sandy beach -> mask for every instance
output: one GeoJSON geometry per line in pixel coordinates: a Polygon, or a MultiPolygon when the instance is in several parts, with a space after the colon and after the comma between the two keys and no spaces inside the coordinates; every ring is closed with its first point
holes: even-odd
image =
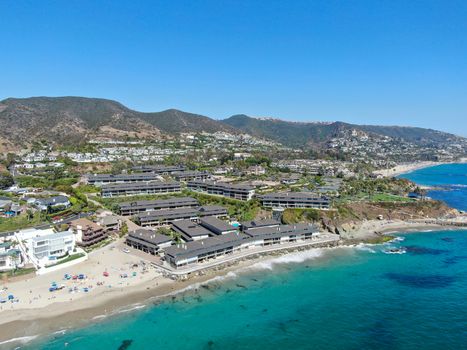
{"type": "Polygon", "coordinates": [[[417,170],[425,168],[444,164],[465,163],[467,162],[467,158],[463,158],[453,162],[445,162],[425,161],[409,163],[399,164],[394,167],[387,169],[381,169],[374,172],[376,174],[380,174],[386,177],[393,177],[408,173],[417,170]]]}
{"type": "MultiPolygon", "coordinates": [[[[117,242],[90,254],[89,260],[74,266],[69,271],[65,269],[52,273],[11,282],[2,282],[0,286],[8,289],[1,294],[13,294],[19,301],[15,303],[8,302],[2,305],[0,311],[0,348],[13,348],[23,341],[31,340],[37,336],[45,336],[57,332],[86,325],[133,310],[143,308],[148,304],[157,303],[160,298],[167,297],[212,279],[221,278],[230,272],[250,266],[255,263],[282,254],[276,253],[250,259],[241,260],[226,268],[209,270],[198,276],[194,276],[185,281],[174,281],[163,276],[139,256],[124,253],[117,242]],[[77,274],[84,274],[88,277],[83,280],[64,280],[64,273],[77,274]],[[52,282],[65,285],[65,289],[55,292],[49,292],[48,288],[52,282]],[[108,278],[103,275],[104,271],[108,271],[108,278]],[[19,339],[19,341],[7,342],[12,339],[19,339]],[[82,291],[85,287],[89,288],[88,292],[82,291]],[[121,274],[129,276],[122,278],[121,274]]],[[[418,222],[388,221],[366,221],[353,231],[345,234],[343,244],[350,244],[386,233],[449,229],[449,227],[418,222]]]]}

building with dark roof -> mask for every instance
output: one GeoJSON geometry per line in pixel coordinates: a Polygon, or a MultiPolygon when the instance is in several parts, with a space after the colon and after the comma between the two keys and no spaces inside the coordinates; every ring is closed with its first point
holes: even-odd
{"type": "Polygon", "coordinates": [[[272,227],[276,227],[280,225],[281,223],[280,221],[273,219],[264,219],[262,220],[255,220],[244,222],[241,223],[242,230],[253,229],[253,228],[272,227]]]}
{"type": "Polygon", "coordinates": [[[71,205],[69,198],[63,195],[58,195],[60,196],[55,196],[47,198],[38,198],[34,200],[34,204],[39,210],[44,211],[51,209],[55,210],[64,209],[70,207],[71,205]]]}
{"type": "Polygon", "coordinates": [[[190,208],[198,207],[199,203],[196,199],[189,197],[176,197],[172,198],[157,200],[146,200],[140,201],[124,202],[119,204],[119,211],[120,215],[125,216],[130,216],[149,211],[165,209],[190,208]]]}
{"type": "Polygon", "coordinates": [[[189,264],[198,263],[214,258],[234,253],[244,248],[244,244],[247,244],[249,237],[241,233],[236,233],[234,234],[222,235],[175,245],[164,250],[165,258],[172,266],[179,267],[185,266],[189,264]]]}
{"type": "Polygon", "coordinates": [[[166,261],[177,268],[192,264],[203,262],[210,259],[219,257],[252,248],[294,242],[304,242],[318,236],[319,231],[316,226],[304,224],[298,224],[296,225],[290,225],[266,226],[249,229],[242,233],[238,232],[221,235],[216,235],[171,246],[164,251],[166,261]]]}
{"type": "Polygon", "coordinates": [[[129,183],[144,182],[160,180],[161,179],[159,175],[151,173],[134,173],[130,174],[89,174],[87,177],[87,182],[93,185],[100,186],[105,184],[120,183],[129,183]]]}
{"type": "Polygon", "coordinates": [[[236,228],[228,224],[224,221],[212,216],[208,216],[200,219],[200,225],[201,225],[217,235],[221,235],[238,232],[236,228]]]}
{"type": "Polygon", "coordinates": [[[135,171],[143,173],[151,173],[163,175],[168,175],[174,172],[178,172],[183,171],[187,168],[186,167],[181,165],[173,165],[175,166],[167,165],[138,165],[140,166],[135,166],[130,169],[133,171],[135,171]]]}
{"type": "Polygon", "coordinates": [[[106,185],[102,186],[101,191],[101,197],[106,198],[120,196],[132,196],[152,194],[160,194],[181,192],[180,183],[171,181],[152,181],[148,182],[121,184],[116,184],[106,185]]]}
{"type": "Polygon", "coordinates": [[[136,215],[135,221],[142,227],[152,227],[165,226],[180,220],[189,220],[197,222],[200,217],[227,217],[227,211],[225,208],[218,206],[204,206],[205,207],[167,209],[155,210],[141,212],[136,215]]]}
{"type": "Polygon", "coordinates": [[[295,225],[289,225],[267,226],[247,229],[243,231],[247,236],[251,237],[251,245],[264,246],[289,242],[294,242],[300,240],[305,240],[310,239],[320,231],[316,226],[307,224],[297,224],[295,225]]]}
{"type": "Polygon", "coordinates": [[[198,210],[195,208],[178,208],[176,209],[166,209],[151,211],[143,212],[138,214],[135,221],[142,227],[151,227],[162,226],[167,225],[176,221],[183,220],[189,220],[194,221],[198,219],[198,210]]]}
{"type": "Polygon", "coordinates": [[[172,229],[180,234],[183,240],[186,242],[203,239],[214,235],[214,233],[202,226],[190,220],[179,220],[181,221],[176,221],[172,223],[172,229]]]}
{"type": "Polygon", "coordinates": [[[227,209],[221,206],[213,205],[206,205],[198,208],[198,213],[199,217],[211,216],[219,218],[226,218],[228,217],[228,213],[227,209]]]}
{"type": "Polygon", "coordinates": [[[196,170],[192,171],[190,170],[186,170],[185,171],[181,171],[173,172],[171,175],[175,180],[180,181],[182,181],[205,180],[210,179],[212,175],[209,172],[205,171],[200,171],[196,170]]]}
{"type": "Polygon", "coordinates": [[[268,208],[302,208],[325,209],[330,209],[330,202],[329,198],[322,196],[318,196],[310,192],[284,192],[282,193],[270,193],[259,196],[262,206],[268,208]]]}
{"type": "Polygon", "coordinates": [[[150,230],[143,229],[139,229],[128,233],[125,243],[129,246],[134,248],[154,255],[159,253],[161,249],[167,248],[171,246],[173,242],[171,237],[163,235],[154,231],[150,230]]]}
{"type": "Polygon", "coordinates": [[[216,195],[222,196],[239,200],[243,200],[247,201],[253,198],[255,192],[255,188],[251,185],[237,184],[233,184],[221,182],[207,181],[189,181],[187,184],[187,188],[193,191],[202,192],[207,194],[216,195]]]}

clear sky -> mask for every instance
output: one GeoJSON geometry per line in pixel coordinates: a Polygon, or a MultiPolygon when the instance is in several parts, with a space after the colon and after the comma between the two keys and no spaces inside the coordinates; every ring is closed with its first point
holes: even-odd
{"type": "Polygon", "coordinates": [[[380,0],[357,1],[303,1],[295,0],[225,1],[221,0],[205,1],[98,1],[42,1],[2,0],[0,4],[0,97],[58,96],[71,95],[116,99],[131,108],[143,111],[156,111],[175,108],[219,118],[241,113],[256,116],[270,116],[291,120],[316,121],[342,121],[371,124],[410,125],[435,128],[467,136],[467,0],[415,1],[380,0]]]}

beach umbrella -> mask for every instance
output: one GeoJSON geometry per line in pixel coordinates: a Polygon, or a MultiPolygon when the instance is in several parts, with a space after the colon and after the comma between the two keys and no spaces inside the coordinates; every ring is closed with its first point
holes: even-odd
{"type": "Polygon", "coordinates": [[[11,294],[8,295],[8,300],[13,300],[14,298],[15,297],[11,294]]]}

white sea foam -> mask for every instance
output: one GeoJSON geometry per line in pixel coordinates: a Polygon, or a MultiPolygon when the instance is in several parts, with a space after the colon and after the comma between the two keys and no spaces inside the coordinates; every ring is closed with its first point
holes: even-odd
{"type": "Polygon", "coordinates": [[[125,313],[141,309],[146,307],[146,305],[140,304],[133,304],[135,305],[131,305],[129,308],[120,310],[117,311],[118,314],[123,313],[125,313]]]}
{"type": "Polygon", "coordinates": [[[37,338],[40,335],[35,335],[31,336],[27,336],[14,338],[1,342],[0,341],[0,346],[3,345],[11,343],[16,343],[25,344],[37,338]]]}
{"type": "Polygon", "coordinates": [[[295,264],[301,263],[305,261],[315,259],[322,256],[323,250],[321,249],[314,249],[285,255],[259,262],[256,263],[244,269],[265,270],[272,270],[275,265],[288,264],[294,263],[295,264]]]}
{"type": "Polygon", "coordinates": [[[365,244],[359,244],[355,247],[357,250],[364,251],[372,253],[376,253],[376,249],[375,251],[374,249],[369,246],[371,245],[365,244]]]}
{"type": "Polygon", "coordinates": [[[97,315],[92,318],[93,320],[102,319],[107,317],[107,315],[103,315],[105,314],[101,315],[97,315]]]}

